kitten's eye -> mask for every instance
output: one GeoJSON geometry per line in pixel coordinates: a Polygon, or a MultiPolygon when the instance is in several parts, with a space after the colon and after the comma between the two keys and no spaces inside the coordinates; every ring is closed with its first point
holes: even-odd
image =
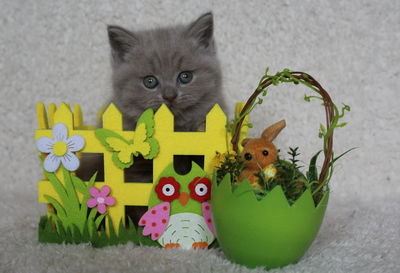
{"type": "Polygon", "coordinates": [[[193,73],[189,71],[184,71],[186,72],[181,72],[178,76],[178,78],[179,82],[183,84],[187,84],[187,83],[191,82],[191,81],[193,77],[193,73]]]}
{"type": "Polygon", "coordinates": [[[268,156],[269,153],[268,150],[263,150],[262,154],[265,156],[268,156]]]}
{"type": "Polygon", "coordinates": [[[143,84],[146,85],[144,86],[150,89],[154,89],[158,84],[158,81],[156,77],[151,75],[150,76],[146,76],[143,80],[143,84]]]}

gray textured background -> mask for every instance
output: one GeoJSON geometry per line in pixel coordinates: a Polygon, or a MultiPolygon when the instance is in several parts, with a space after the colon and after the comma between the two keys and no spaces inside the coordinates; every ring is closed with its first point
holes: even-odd
{"type": "MultiPolygon", "coordinates": [[[[166,251],[125,246],[94,250],[87,246],[54,246],[38,245],[36,235],[37,221],[45,209],[37,203],[37,180],[41,177],[32,133],[36,127],[35,102],[65,102],[81,104],[87,121],[94,123],[96,110],[106,101],[110,92],[109,48],[105,29],[107,24],[119,24],[128,28],[139,29],[179,23],[188,23],[204,12],[214,11],[215,34],[224,76],[224,92],[232,111],[235,102],[244,100],[251,94],[267,65],[272,73],[286,68],[307,72],[315,77],[329,91],[336,104],[351,104],[352,110],[347,116],[348,126],[337,131],[335,137],[335,149],[338,154],[352,147],[360,147],[340,161],[331,182],[332,192],[326,218],[316,241],[304,258],[297,264],[284,268],[281,272],[395,272],[400,270],[398,258],[400,254],[400,181],[399,177],[400,143],[399,93],[400,57],[400,1],[220,1],[85,1],[0,1],[0,120],[1,130],[0,139],[1,209],[0,232],[0,272],[113,272],[211,271],[250,272],[225,260],[220,252],[166,251]]],[[[264,127],[282,118],[287,120],[288,126],[275,142],[284,150],[289,146],[300,146],[305,160],[320,148],[321,142],[317,137],[319,123],[324,120],[322,107],[316,102],[309,104],[301,100],[307,89],[297,86],[282,86],[271,89],[267,101],[254,112],[252,118],[255,128],[250,135],[258,135],[264,127]]]]}

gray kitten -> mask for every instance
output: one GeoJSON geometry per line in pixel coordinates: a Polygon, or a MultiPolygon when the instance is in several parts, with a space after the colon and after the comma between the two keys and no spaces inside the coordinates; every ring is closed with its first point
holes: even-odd
{"type": "Polygon", "coordinates": [[[157,110],[162,104],[166,104],[175,116],[175,131],[195,131],[202,125],[209,110],[217,103],[224,109],[225,105],[221,93],[221,73],[213,36],[213,18],[212,13],[206,13],[190,24],[144,31],[132,32],[117,26],[108,26],[108,34],[112,52],[113,84],[113,96],[111,100],[120,110],[125,118],[124,123],[125,129],[133,130],[138,117],[145,109],[150,108],[157,110]]]}
{"type": "MultiPolygon", "coordinates": [[[[134,130],[137,119],[145,109],[150,108],[156,111],[162,104],[166,104],[175,116],[175,131],[196,131],[203,125],[207,114],[217,102],[224,110],[225,106],[221,92],[221,73],[213,36],[213,17],[211,13],[206,13],[187,26],[182,25],[151,30],[132,32],[117,26],[108,26],[108,34],[112,52],[113,86],[113,95],[111,100],[120,110],[124,117],[124,130],[134,130]]],[[[125,171],[125,181],[152,181],[152,162],[138,157],[133,166],[125,171]]],[[[175,170],[181,174],[187,173],[191,168],[191,161],[197,159],[190,156],[185,156],[173,161],[175,170]]],[[[126,212],[136,224],[147,209],[146,207],[129,207],[126,212]]]]}
{"type": "MultiPolygon", "coordinates": [[[[127,30],[118,26],[108,26],[108,33],[112,56],[113,88],[113,94],[111,100],[120,110],[124,117],[124,130],[134,130],[137,119],[145,109],[150,108],[156,111],[162,104],[166,104],[175,116],[175,131],[196,131],[203,125],[207,113],[217,102],[224,110],[225,104],[221,92],[221,73],[213,36],[213,17],[211,13],[206,13],[190,24],[135,32],[127,30]]],[[[138,157],[133,166],[125,171],[125,182],[152,182],[152,162],[138,157]]],[[[97,155],[82,155],[81,166],[77,173],[83,180],[88,180],[93,173],[98,170],[97,180],[103,181],[104,177],[100,166],[102,160],[97,155]]],[[[179,173],[183,174],[190,171],[192,156],[178,158],[174,164],[175,170],[179,173]]]]}

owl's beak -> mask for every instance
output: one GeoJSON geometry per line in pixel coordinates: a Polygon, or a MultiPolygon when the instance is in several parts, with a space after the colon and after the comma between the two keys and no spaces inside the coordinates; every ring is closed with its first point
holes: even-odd
{"type": "Polygon", "coordinates": [[[180,195],[178,199],[180,203],[184,206],[186,205],[189,199],[189,195],[187,193],[183,192],[181,193],[180,194],[180,195]]]}

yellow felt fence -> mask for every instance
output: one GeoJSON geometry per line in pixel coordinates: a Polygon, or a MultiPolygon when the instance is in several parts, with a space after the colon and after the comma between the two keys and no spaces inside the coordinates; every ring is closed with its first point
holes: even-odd
{"type": "MultiPolygon", "coordinates": [[[[108,185],[111,189],[111,194],[116,200],[116,204],[108,208],[108,215],[112,220],[115,230],[121,220],[125,223],[125,206],[147,206],[149,195],[152,188],[152,183],[136,182],[124,182],[124,169],[117,168],[112,159],[112,152],[108,151],[100,142],[95,135],[93,126],[84,126],[80,105],[75,105],[72,113],[69,104],[62,103],[58,108],[53,104],[48,105],[47,114],[44,103],[37,103],[37,110],[38,128],[35,133],[35,141],[44,136],[51,137],[53,124],[62,123],[68,127],[68,137],[75,135],[81,135],[85,140],[85,147],[79,152],[103,154],[104,160],[104,181],[95,182],[95,187],[100,188],[104,185],[108,185]]],[[[204,155],[204,170],[210,175],[213,170],[213,163],[216,152],[223,153],[227,151],[226,127],[226,116],[218,105],[215,105],[206,117],[206,127],[204,132],[174,132],[174,117],[168,108],[163,104],[155,114],[154,119],[154,138],[158,141],[160,149],[158,154],[153,160],[153,182],[157,179],[160,174],[173,160],[174,155],[204,155]]],[[[133,139],[135,131],[123,131],[122,115],[115,105],[111,104],[102,114],[103,128],[114,131],[126,139],[133,139]]],[[[39,203],[49,203],[43,195],[48,195],[60,201],[58,196],[44,174],[43,179],[39,181],[39,203]]],[[[59,180],[63,181],[62,172],[60,168],[55,172],[59,180]]],[[[238,104],[237,111],[242,107],[238,104]]],[[[78,193],[79,198],[83,197],[78,193]]]]}

